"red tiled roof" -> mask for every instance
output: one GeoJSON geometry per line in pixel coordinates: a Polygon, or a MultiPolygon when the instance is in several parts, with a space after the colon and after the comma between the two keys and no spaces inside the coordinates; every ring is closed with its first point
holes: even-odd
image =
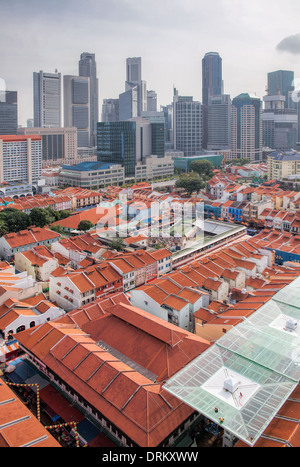
{"type": "MultiPolygon", "coordinates": [[[[162,383],[210,346],[209,342],[134,307],[120,303],[107,309],[107,313],[100,319],[88,321],[81,330],[75,325],[68,324],[65,317],[54,322],[50,322],[36,328],[19,333],[19,342],[66,382],[91,405],[102,414],[138,445],[144,447],[154,447],[159,445],[170,433],[193,413],[192,409],[162,389],[162,383]],[[111,352],[96,344],[99,340],[119,353],[111,352]],[[130,366],[133,360],[136,367],[130,366]]],[[[71,319],[76,319],[77,314],[73,311],[71,319]]]]}

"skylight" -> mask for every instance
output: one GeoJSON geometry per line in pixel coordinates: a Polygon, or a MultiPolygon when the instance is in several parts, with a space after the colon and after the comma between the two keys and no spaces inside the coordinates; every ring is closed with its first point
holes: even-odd
{"type": "Polygon", "coordinates": [[[297,279],[276,294],[249,318],[236,326],[219,339],[216,343],[171,378],[164,386],[166,390],[249,445],[253,445],[258,439],[298,384],[300,376],[300,278],[297,279]]]}

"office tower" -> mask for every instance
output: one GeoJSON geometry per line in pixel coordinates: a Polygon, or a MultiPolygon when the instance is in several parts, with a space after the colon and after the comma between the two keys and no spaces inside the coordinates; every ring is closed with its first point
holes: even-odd
{"type": "Polygon", "coordinates": [[[127,120],[131,118],[136,118],[138,115],[138,88],[139,87],[135,86],[130,89],[124,92],[119,95],[119,121],[123,121],[127,120]]]}
{"type": "Polygon", "coordinates": [[[142,112],[142,118],[149,120],[152,126],[152,155],[157,155],[159,158],[164,157],[165,151],[166,134],[165,129],[166,122],[165,115],[163,111],[159,112],[153,111],[149,111],[142,112]]]}
{"type": "Polygon", "coordinates": [[[211,151],[227,150],[231,148],[231,100],[229,95],[222,94],[224,95],[210,97],[210,103],[207,107],[207,149],[211,151]]]}
{"type": "Polygon", "coordinates": [[[263,145],[274,150],[286,151],[295,147],[298,139],[298,118],[296,109],[289,109],[284,107],[285,103],[285,96],[281,95],[269,95],[263,97],[264,103],[264,109],[262,117],[263,121],[263,145]]]}
{"type": "Polygon", "coordinates": [[[202,114],[200,102],[193,100],[193,97],[189,96],[179,96],[178,91],[174,88],[173,105],[173,117],[174,121],[173,126],[173,135],[174,149],[183,151],[186,156],[192,156],[201,153],[202,149],[202,121],[201,114],[202,114]]]}
{"type": "Polygon", "coordinates": [[[209,103],[210,97],[223,94],[222,68],[222,60],[217,52],[210,52],[205,54],[204,58],[202,60],[202,105],[208,105],[209,103]]]}
{"type": "Polygon", "coordinates": [[[151,90],[149,91],[147,91],[147,111],[157,111],[157,95],[155,91],[151,90]]]}
{"type": "Polygon", "coordinates": [[[4,135],[0,137],[0,183],[6,182],[17,183],[35,183],[40,179],[42,170],[42,143],[41,136],[37,135],[4,135]]]}
{"type": "Polygon", "coordinates": [[[294,89],[294,72],[286,70],[278,70],[268,74],[268,83],[267,92],[268,96],[272,96],[281,95],[285,96],[284,108],[296,108],[291,98],[291,95],[294,89]]]}
{"type": "Polygon", "coordinates": [[[114,122],[119,121],[119,99],[104,99],[103,101],[101,119],[102,122],[114,122]]]}
{"type": "Polygon", "coordinates": [[[64,127],[77,127],[77,143],[79,148],[86,147],[84,148],[90,147],[91,141],[91,137],[90,130],[91,132],[90,119],[90,77],[83,77],[67,75],[64,78],[64,127]]]}
{"type": "Polygon", "coordinates": [[[142,112],[147,110],[147,96],[146,81],[142,80],[141,61],[141,57],[126,58],[126,71],[125,92],[119,95],[120,103],[120,121],[125,120],[129,118],[135,118],[141,115],[142,112]]]}
{"type": "Polygon", "coordinates": [[[11,135],[17,133],[18,123],[18,106],[17,91],[0,91],[0,135],[11,135]]]}
{"type": "Polygon", "coordinates": [[[161,111],[163,112],[165,121],[165,148],[168,149],[173,149],[173,103],[166,106],[161,106],[161,111]]]}
{"type": "Polygon", "coordinates": [[[69,164],[76,164],[78,156],[77,151],[77,128],[73,127],[69,128],[65,127],[61,128],[40,128],[29,127],[25,128],[18,128],[18,135],[40,135],[42,140],[42,166],[69,164]]]}
{"type": "Polygon", "coordinates": [[[61,74],[56,72],[54,74],[41,71],[39,72],[34,72],[33,75],[34,123],[34,127],[61,127],[61,74]]]}
{"type": "Polygon", "coordinates": [[[257,96],[244,93],[239,95],[232,100],[232,158],[248,158],[252,161],[262,160],[262,102],[257,96]]]}
{"type": "Polygon", "coordinates": [[[153,124],[147,119],[140,117],[126,121],[112,122],[99,122],[97,126],[97,161],[121,164],[125,169],[125,177],[135,177],[135,165],[153,154],[153,150],[158,148],[163,140],[163,132],[159,132],[157,124],[153,124]]]}
{"type": "Polygon", "coordinates": [[[126,81],[127,83],[138,84],[140,83],[142,78],[141,61],[141,57],[134,57],[130,58],[126,58],[126,81]]]}
{"type": "Polygon", "coordinates": [[[79,64],[79,76],[86,77],[90,77],[90,124],[91,146],[96,146],[97,123],[99,119],[99,82],[97,76],[97,67],[95,59],[95,54],[86,52],[81,54],[79,64]]]}
{"type": "Polygon", "coordinates": [[[126,177],[135,175],[136,155],[136,135],[135,122],[129,121],[122,121],[118,122],[98,122],[97,127],[97,160],[103,162],[115,163],[120,164],[124,167],[126,177]]]}

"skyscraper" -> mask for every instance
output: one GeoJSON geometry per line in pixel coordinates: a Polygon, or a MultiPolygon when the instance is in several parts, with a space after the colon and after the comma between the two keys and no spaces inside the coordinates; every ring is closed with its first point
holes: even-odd
{"type": "Polygon", "coordinates": [[[86,77],[90,77],[90,130],[91,146],[96,146],[97,123],[99,118],[99,82],[97,76],[97,67],[95,59],[95,53],[90,53],[85,52],[81,54],[79,64],[79,76],[86,77]]]}
{"type": "Polygon", "coordinates": [[[120,101],[120,120],[123,120],[122,115],[128,115],[129,108],[128,105],[129,102],[133,103],[137,100],[137,106],[135,109],[135,104],[132,105],[132,109],[131,114],[128,118],[136,118],[137,116],[141,116],[142,112],[147,110],[147,96],[146,81],[142,80],[142,72],[141,57],[131,57],[126,59],[126,71],[125,92],[119,95],[120,101]]]}
{"type": "Polygon", "coordinates": [[[34,122],[35,127],[51,128],[52,127],[61,127],[61,73],[46,73],[41,71],[39,72],[33,72],[33,78],[34,122]]]}
{"type": "Polygon", "coordinates": [[[64,127],[76,127],[78,136],[77,139],[79,148],[86,148],[90,146],[91,137],[90,133],[91,129],[90,122],[90,77],[83,77],[68,75],[64,76],[64,127]]]}
{"type": "Polygon", "coordinates": [[[200,102],[194,101],[192,96],[179,96],[178,91],[174,88],[173,105],[173,137],[174,149],[184,151],[186,156],[192,156],[201,153],[202,149],[202,111],[200,102]]]}
{"type": "Polygon", "coordinates": [[[262,118],[263,118],[263,145],[274,150],[286,151],[296,147],[296,145],[298,138],[298,121],[297,110],[293,109],[284,108],[285,100],[285,96],[281,95],[268,95],[263,98],[265,106],[262,118]]]}
{"type": "Polygon", "coordinates": [[[244,93],[239,95],[232,100],[232,158],[248,158],[252,161],[261,160],[262,156],[262,101],[257,96],[244,93]]]}
{"type": "Polygon", "coordinates": [[[102,108],[101,121],[104,122],[114,122],[119,121],[119,99],[104,99],[103,101],[102,108]]]}
{"type": "Polygon", "coordinates": [[[202,60],[202,105],[208,105],[209,103],[210,97],[223,94],[222,68],[222,60],[220,56],[217,52],[210,52],[205,54],[204,58],[202,60]]]}
{"type": "Polygon", "coordinates": [[[229,95],[223,95],[211,97],[210,103],[207,107],[207,149],[211,151],[229,150],[231,147],[231,100],[229,95]]]}
{"type": "Polygon", "coordinates": [[[17,134],[18,124],[18,110],[17,91],[1,91],[0,94],[0,135],[10,135],[17,134]]]}
{"type": "Polygon", "coordinates": [[[138,84],[141,82],[142,76],[142,71],[141,66],[142,68],[141,61],[141,57],[130,57],[126,59],[126,82],[129,83],[138,84]]]}
{"type": "Polygon", "coordinates": [[[268,96],[272,96],[281,95],[285,96],[284,108],[295,108],[291,98],[291,94],[294,89],[294,72],[286,70],[277,70],[268,74],[268,96]]]}

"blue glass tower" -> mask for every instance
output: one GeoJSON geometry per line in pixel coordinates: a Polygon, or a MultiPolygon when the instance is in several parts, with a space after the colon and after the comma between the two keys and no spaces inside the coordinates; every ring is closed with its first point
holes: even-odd
{"type": "Polygon", "coordinates": [[[205,54],[204,58],[202,60],[202,104],[207,106],[210,102],[210,97],[219,95],[223,94],[222,68],[222,60],[220,56],[217,52],[210,52],[205,54]]]}

